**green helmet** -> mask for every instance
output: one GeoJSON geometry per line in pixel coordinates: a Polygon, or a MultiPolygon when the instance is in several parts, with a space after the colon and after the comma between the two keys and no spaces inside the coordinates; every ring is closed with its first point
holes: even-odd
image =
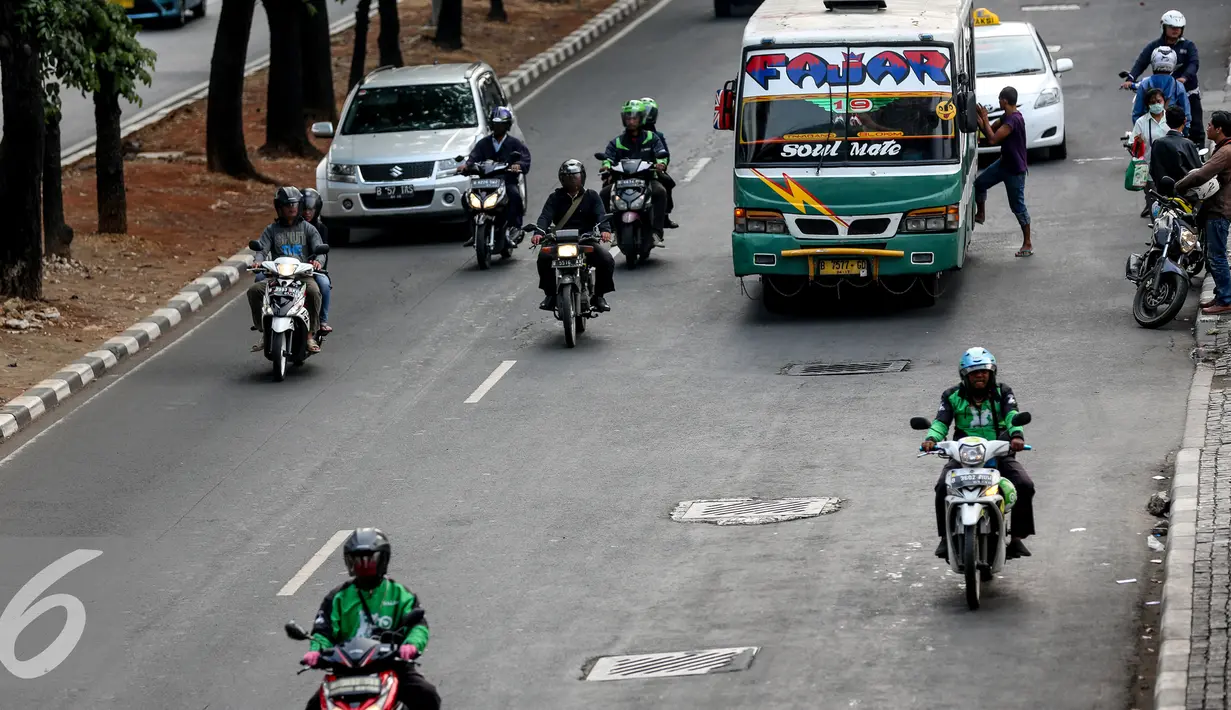
{"type": "Polygon", "coordinates": [[[652,126],[656,124],[659,111],[658,105],[654,99],[650,97],[645,97],[640,100],[646,107],[646,115],[644,120],[645,124],[652,126]]]}
{"type": "Polygon", "coordinates": [[[626,102],[622,108],[621,117],[622,123],[629,118],[635,116],[640,119],[641,125],[645,125],[647,114],[647,106],[641,99],[633,99],[626,102]]]}

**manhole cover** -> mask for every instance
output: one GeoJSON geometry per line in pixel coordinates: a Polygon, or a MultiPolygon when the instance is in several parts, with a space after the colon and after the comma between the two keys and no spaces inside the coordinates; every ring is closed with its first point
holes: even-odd
{"type": "Polygon", "coordinates": [[[834,363],[816,363],[794,364],[789,365],[782,370],[780,374],[792,376],[811,376],[846,375],[896,373],[904,371],[910,364],[911,360],[895,360],[879,362],[834,363]]]}
{"type": "Polygon", "coordinates": [[[672,677],[747,670],[760,647],[731,648],[635,655],[606,656],[598,658],[585,676],[585,681],[600,681],[672,677]]]}
{"type": "Polygon", "coordinates": [[[672,519],[678,522],[706,522],[721,525],[750,525],[781,522],[796,519],[814,517],[837,511],[840,507],[841,499],[834,497],[809,497],[803,498],[760,499],[743,498],[685,501],[678,504],[672,514],[672,519]]]}

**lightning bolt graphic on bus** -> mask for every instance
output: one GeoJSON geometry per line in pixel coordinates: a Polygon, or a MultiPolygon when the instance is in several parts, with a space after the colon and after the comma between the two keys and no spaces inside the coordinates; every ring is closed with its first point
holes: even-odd
{"type": "Polygon", "coordinates": [[[754,168],[752,171],[769,187],[802,214],[806,214],[806,206],[811,206],[821,214],[828,217],[845,227],[849,227],[848,223],[841,219],[802,186],[785,173],[782,174],[786,187],[781,186],[754,168]]]}

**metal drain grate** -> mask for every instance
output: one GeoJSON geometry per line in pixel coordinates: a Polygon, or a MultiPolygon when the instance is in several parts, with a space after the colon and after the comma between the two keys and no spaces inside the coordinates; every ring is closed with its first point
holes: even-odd
{"type": "Polygon", "coordinates": [[[721,525],[751,525],[771,523],[818,516],[840,510],[841,499],[834,497],[808,497],[802,498],[764,499],[744,498],[685,501],[678,504],[672,514],[672,519],[678,522],[706,522],[721,525]]]}
{"type": "Polygon", "coordinates": [[[791,364],[784,368],[780,374],[795,376],[856,375],[861,374],[878,374],[903,372],[909,365],[911,360],[894,360],[879,362],[834,363],[819,363],[791,364]]]}
{"type": "Polygon", "coordinates": [[[674,677],[747,670],[760,647],[738,647],[731,648],[635,655],[606,656],[596,659],[583,680],[589,681],[601,681],[674,677]]]}

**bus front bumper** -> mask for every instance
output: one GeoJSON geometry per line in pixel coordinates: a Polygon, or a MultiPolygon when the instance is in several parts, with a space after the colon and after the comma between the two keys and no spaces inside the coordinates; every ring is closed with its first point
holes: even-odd
{"type": "Polygon", "coordinates": [[[888,276],[926,275],[960,268],[964,249],[961,233],[931,234],[899,234],[889,239],[885,245],[853,244],[802,244],[791,236],[755,233],[732,233],[733,264],[736,277],[761,274],[804,276],[810,279],[834,277],[867,278],[877,279],[888,276]]]}

